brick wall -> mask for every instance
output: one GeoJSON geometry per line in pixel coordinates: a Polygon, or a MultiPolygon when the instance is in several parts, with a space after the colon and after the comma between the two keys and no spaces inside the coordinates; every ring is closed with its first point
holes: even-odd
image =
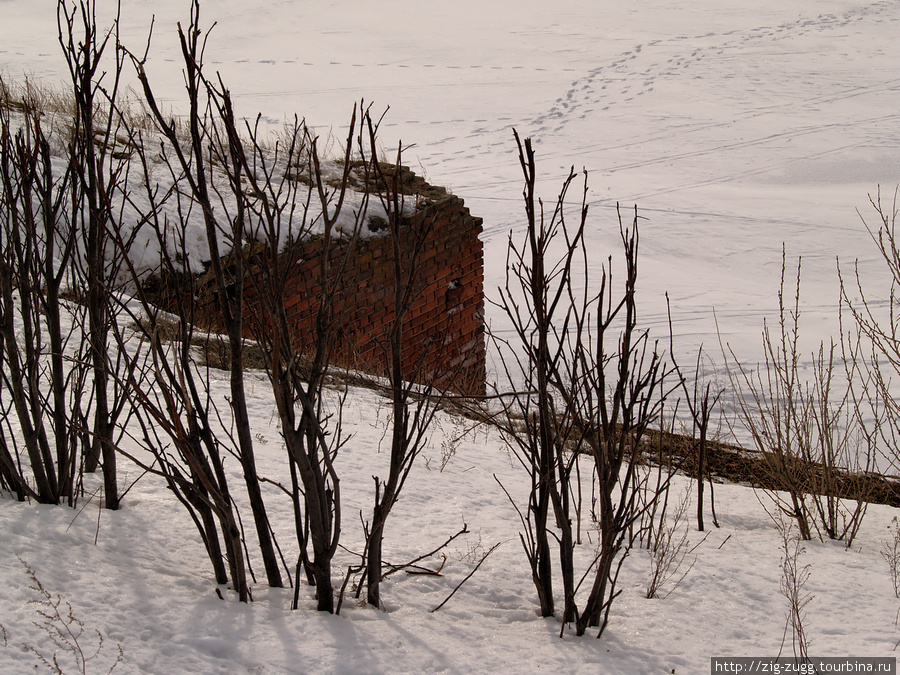
{"type": "MultiPolygon", "coordinates": [[[[417,178],[409,189],[419,197],[419,209],[403,219],[401,242],[404,264],[408,264],[413,232],[425,226],[429,231],[422,249],[413,302],[405,318],[402,347],[408,373],[422,360],[422,381],[431,379],[462,393],[478,395],[485,391],[485,364],[483,274],[482,220],[471,215],[462,200],[417,178]]],[[[394,292],[392,238],[386,233],[359,240],[352,250],[335,303],[335,315],[341,327],[341,337],[334,349],[335,364],[378,375],[385,375],[388,355],[389,333],[394,316],[394,292]]],[[[292,253],[291,275],[284,284],[285,306],[299,349],[309,342],[322,292],[320,274],[324,246],[322,237],[310,239],[292,253]]],[[[245,323],[250,337],[257,299],[252,268],[247,270],[248,282],[245,286],[245,323]]],[[[333,243],[329,253],[335,265],[346,255],[346,243],[333,243]]],[[[200,293],[201,303],[211,310],[213,285],[207,279],[205,292],[200,293]]]]}

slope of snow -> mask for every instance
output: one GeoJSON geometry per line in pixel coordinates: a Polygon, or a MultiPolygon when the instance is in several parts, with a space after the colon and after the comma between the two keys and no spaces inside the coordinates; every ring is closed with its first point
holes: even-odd
{"type": "MultiPolygon", "coordinates": [[[[94,501],[81,512],[0,500],[0,579],[0,623],[6,628],[8,645],[0,651],[0,675],[25,673],[36,658],[21,647],[27,643],[48,656],[54,649],[47,636],[34,626],[37,596],[18,557],[28,562],[49,592],[62,594],[89,630],[100,630],[106,638],[98,663],[115,656],[118,642],[125,658],[115,672],[134,673],[460,673],[671,673],[708,672],[710,656],[772,656],[781,650],[787,605],[780,591],[781,537],[761,504],[767,498],[741,486],[717,486],[717,510],[722,527],[704,535],[690,531],[691,548],[682,571],[694,564],[681,583],[663,588],[666,598],[644,599],[650,568],[647,550],[635,550],[627,557],[609,629],[602,639],[561,637],[558,619],[541,619],[528,568],[518,538],[518,518],[492,476],[496,475],[517,499],[525,496],[525,478],[495,434],[479,430],[462,440],[444,470],[440,471],[440,441],[458,434],[460,422],[444,416],[432,446],[417,466],[388,526],[385,559],[398,564],[432,549],[467,524],[470,532],[448,546],[441,577],[395,575],[384,585],[385,612],[366,607],[348,595],[340,616],[318,614],[309,588],[303,587],[300,611],[289,611],[291,592],[255,585],[253,605],[243,606],[224,588],[225,601],[219,599],[197,532],[168,492],[152,477],[141,477],[118,513],[99,512],[94,501]],[[431,612],[466,576],[489,548],[499,546],[442,610],[431,612]]],[[[836,543],[807,542],[799,563],[811,566],[805,627],[816,656],[891,656],[900,633],[894,623],[898,605],[880,548],[890,537],[891,508],[873,506],[851,551],[836,543]]],[[[346,421],[354,437],[339,459],[345,503],[344,545],[351,550],[362,550],[358,512],[369,515],[371,475],[385,472],[386,456],[379,452],[385,419],[377,395],[356,390],[346,421]]],[[[277,431],[271,426],[272,406],[261,380],[256,383],[253,416],[262,475],[286,481],[277,431]]],[[[271,489],[267,494],[270,513],[288,560],[294,560],[288,499],[271,489]]],[[[592,525],[584,523],[585,553],[591,552],[592,525]]],[[[232,461],[229,479],[238,486],[240,468],[232,461]]],[[[343,552],[338,558],[343,565],[359,560],[343,552]]],[[[439,556],[426,563],[437,568],[443,561],[439,556]]],[[[789,631],[784,654],[792,653],[789,631]]],[[[138,477],[126,467],[126,481],[138,477]]],[[[87,635],[86,648],[97,641],[87,635]]]]}

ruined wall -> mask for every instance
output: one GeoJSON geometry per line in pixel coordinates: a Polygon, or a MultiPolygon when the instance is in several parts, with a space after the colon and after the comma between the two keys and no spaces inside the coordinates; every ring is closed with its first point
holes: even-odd
{"type": "MultiPolygon", "coordinates": [[[[426,225],[431,229],[420,257],[414,300],[404,322],[403,356],[409,370],[423,357],[423,372],[429,377],[437,375],[454,389],[468,394],[483,394],[485,385],[485,366],[483,274],[482,220],[471,215],[461,199],[448,194],[429,200],[413,214],[405,218],[401,229],[404,260],[408,264],[412,230],[426,225]]],[[[375,374],[385,374],[389,331],[394,317],[394,283],[392,239],[386,234],[359,241],[351,255],[336,302],[336,315],[342,326],[342,337],[335,349],[336,361],[341,365],[375,374]]],[[[312,329],[321,289],[318,279],[322,242],[310,242],[299,255],[294,274],[285,285],[286,310],[299,338],[312,329]]],[[[252,306],[254,293],[248,289],[247,300],[252,306]]]]}
{"type": "MultiPolygon", "coordinates": [[[[405,198],[418,204],[416,211],[403,219],[400,241],[404,264],[408,264],[413,231],[424,226],[430,230],[420,255],[414,299],[405,319],[402,344],[407,373],[421,364],[422,381],[436,380],[437,386],[476,396],[485,393],[485,347],[484,322],[482,220],[471,215],[462,200],[404,170],[409,194],[405,198]]],[[[394,316],[394,279],[392,239],[385,224],[383,233],[358,240],[349,253],[343,279],[335,298],[335,317],[340,325],[340,338],[334,346],[333,364],[377,375],[385,375],[389,354],[389,333],[394,316]]],[[[296,348],[302,352],[311,344],[322,293],[321,273],[325,240],[320,235],[292,248],[289,275],[283,286],[285,305],[296,348]]],[[[248,339],[260,330],[259,275],[254,273],[252,252],[247,252],[244,323],[248,339]]],[[[215,327],[216,301],[211,272],[198,279],[197,295],[200,305],[196,322],[215,327]]],[[[329,253],[332,269],[348,255],[347,242],[332,243],[329,253]]]]}

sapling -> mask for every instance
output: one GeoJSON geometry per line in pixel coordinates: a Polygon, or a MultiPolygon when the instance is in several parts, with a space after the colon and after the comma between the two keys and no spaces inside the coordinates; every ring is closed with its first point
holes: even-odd
{"type": "Polygon", "coordinates": [[[806,588],[811,572],[811,566],[800,564],[800,558],[806,551],[798,536],[794,535],[793,528],[789,523],[779,518],[778,525],[782,538],[782,550],[780,591],[787,601],[785,625],[779,657],[784,647],[789,629],[791,634],[793,657],[802,661],[807,662],[810,641],[804,625],[807,607],[814,597],[806,588]]]}
{"type": "MultiPolygon", "coordinates": [[[[33,655],[39,663],[56,675],[64,675],[72,669],[82,675],[102,673],[110,674],[125,659],[121,644],[116,644],[117,653],[115,659],[107,655],[104,635],[98,629],[88,629],[84,621],[77,616],[72,605],[59,594],[52,594],[39,579],[35,570],[23,558],[18,558],[31,582],[29,589],[37,594],[37,598],[28,602],[35,607],[36,619],[32,622],[54,646],[51,654],[45,648],[27,643],[22,648],[33,655]]],[[[9,648],[8,634],[4,626],[0,626],[4,648],[9,648]]]]}
{"type": "Polygon", "coordinates": [[[881,553],[888,565],[894,593],[896,598],[900,598],[900,522],[896,516],[892,520],[889,528],[891,533],[891,540],[882,542],[881,553]]]}

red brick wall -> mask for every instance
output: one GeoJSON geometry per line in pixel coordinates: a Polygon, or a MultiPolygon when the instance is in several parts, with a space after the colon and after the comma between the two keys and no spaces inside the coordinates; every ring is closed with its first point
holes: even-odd
{"type": "MultiPolygon", "coordinates": [[[[413,215],[403,218],[401,241],[404,262],[408,264],[413,232],[422,227],[429,229],[419,261],[414,297],[403,326],[403,354],[408,374],[422,359],[422,381],[434,380],[462,393],[478,395],[485,391],[485,364],[483,274],[482,219],[471,216],[461,199],[429,186],[429,197],[413,215]]],[[[335,364],[378,375],[386,374],[390,330],[394,315],[394,282],[392,240],[386,230],[384,235],[359,240],[351,253],[336,300],[336,317],[341,327],[341,337],[335,347],[335,364]]],[[[292,254],[296,261],[283,289],[287,314],[295,332],[294,339],[300,351],[310,341],[322,291],[320,277],[323,238],[312,239],[292,254]]],[[[252,317],[261,315],[253,308],[258,296],[251,280],[245,286],[245,323],[250,337],[252,317]]],[[[345,253],[345,244],[332,244],[332,264],[339,264],[345,253]]],[[[210,292],[199,294],[210,303],[214,302],[210,292]]],[[[252,280],[252,268],[247,270],[247,278],[252,280]]]]}

